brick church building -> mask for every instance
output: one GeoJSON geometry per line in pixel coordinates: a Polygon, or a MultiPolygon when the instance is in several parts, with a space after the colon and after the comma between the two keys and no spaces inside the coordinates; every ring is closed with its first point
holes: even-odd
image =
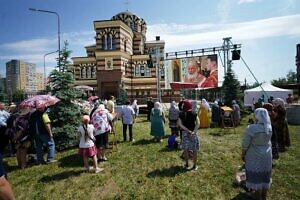
{"type": "MultiPolygon", "coordinates": [[[[150,58],[156,58],[155,53],[158,47],[163,56],[165,44],[158,36],[152,41],[146,41],[146,33],[147,29],[146,22],[141,18],[132,13],[128,12],[122,12],[114,16],[109,20],[94,21],[95,39],[95,44],[90,46],[86,46],[86,56],[82,57],[72,57],[75,76],[75,85],[87,85],[93,87],[95,94],[104,99],[112,95],[118,97],[118,92],[120,88],[125,89],[129,98],[136,99],[140,102],[145,102],[147,97],[157,98],[157,81],[155,63],[151,65],[148,64],[150,58]]],[[[160,62],[160,88],[165,89],[164,72],[164,59],[161,55],[160,62]]]]}

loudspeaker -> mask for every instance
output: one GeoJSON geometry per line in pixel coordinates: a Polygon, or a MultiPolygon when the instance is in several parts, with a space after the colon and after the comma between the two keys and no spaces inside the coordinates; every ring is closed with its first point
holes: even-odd
{"type": "Polygon", "coordinates": [[[242,50],[233,50],[232,53],[232,60],[239,60],[240,59],[241,51],[242,50]]]}

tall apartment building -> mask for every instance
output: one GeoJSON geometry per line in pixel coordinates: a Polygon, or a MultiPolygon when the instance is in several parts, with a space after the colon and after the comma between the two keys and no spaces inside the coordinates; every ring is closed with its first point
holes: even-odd
{"type": "Polygon", "coordinates": [[[43,85],[43,78],[39,78],[39,76],[37,76],[36,69],[36,64],[32,63],[25,62],[21,60],[12,60],[6,63],[6,89],[9,96],[11,96],[15,91],[19,90],[23,90],[28,94],[36,94],[40,87],[38,89],[39,82],[41,81],[43,85]]]}
{"type": "Polygon", "coordinates": [[[45,86],[44,74],[42,73],[37,72],[36,75],[36,81],[37,91],[39,91],[44,90],[45,86]]]}

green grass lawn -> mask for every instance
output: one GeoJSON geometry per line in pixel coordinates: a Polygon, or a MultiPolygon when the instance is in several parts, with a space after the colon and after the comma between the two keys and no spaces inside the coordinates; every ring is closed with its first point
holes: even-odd
{"type": "MultiPolygon", "coordinates": [[[[99,174],[83,173],[83,161],[77,154],[77,148],[57,153],[58,162],[47,165],[33,165],[23,170],[18,170],[16,158],[5,158],[8,175],[17,199],[118,199],[246,199],[243,188],[233,186],[234,177],[239,165],[243,164],[240,157],[241,153],[240,146],[242,135],[245,128],[247,119],[243,121],[241,126],[234,130],[230,129],[223,130],[218,128],[200,129],[200,139],[201,145],[198,157],[199,171],[184,171],[183,167],[183,161],[179,158],[181,151],[170,151],[166,148],[167,142],[167,136],[162,143],[152,142],[149,133],[149,123],[144,120],[147,119],[143,116],[138,118],[133,128],[135,144],[119,142],[116,151],[108,150],[108,161],[99,165],[106,169],[99,174]]],[[[273,183],[269,195],[269,199],[300,199],[300,176],[300,126],[289,126],[292,144],[287,152],[280,154],[280,159],[276,161],[273,173],[273,183]]],[[[117,128],[118,140],[122,142],[121,123],[118,120],[117,128]]],[[[167,133],[170,133],[170,129],[166,126],[167,133]]]]}

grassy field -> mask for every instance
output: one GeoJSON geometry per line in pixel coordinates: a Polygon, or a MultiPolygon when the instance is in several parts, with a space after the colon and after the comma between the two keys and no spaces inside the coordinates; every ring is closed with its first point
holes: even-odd
{"type": "MultiPolygon", "coordinates": [[[[100,164],[105,170],[99,174],[83,173],[83,161],[77,154],[77,148],[57,153],[58,162],[47,165],[33,165],[23,170],[18,170],[15,158],[5,158],[9,179],[12,185],[17,199],[125,199],[231,199],[246,199],[243,188],[233,186],[234,177],[239,165],[242,165],[240,154],[240,145],[243,132],[246,126],[247,119],[244,119],[241,126],[234,130],[230,129],[223,130],[218,128],[200,129],[200,138],[201,144],[198,163],[199,167],[198,171],[184,171],[183,162],[179,157],[181,152],[176,150],[170,151],[166,148],[167,138],[161,143],[152,142],[149,133],[149,123],[145,121],[145,117],[139,117],[133,128],[135,143],[118,143],[118,149],[114,151],[109,150],[108,155],[109,161],[100,164]]],[[[273,173],[273,183],[269,195],[269,199],[300,199],[300,126],[290,126],[292,145],[287,152],[280,154],[280,159],[276,161],[273,173]]],[[[117,128],[118,140],[122,141],[121,124],[118,120],[117,128]]],[[[168,128],[166,133],[170,132],[168,128]]]]}

